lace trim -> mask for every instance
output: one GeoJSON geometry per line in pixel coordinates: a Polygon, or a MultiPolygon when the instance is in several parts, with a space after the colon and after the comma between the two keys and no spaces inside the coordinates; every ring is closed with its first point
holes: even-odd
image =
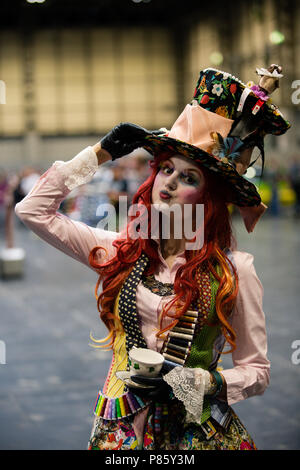
{"type": "Polygon", "coordinates": [[[208,394],[212,394],[215,387],[211,382],[209,372],[201,368],[194,368],[194,369],[182,367],[176,367],[162,377],[171,387],[175,396],[178,400],[182,401],[187,412],[186,418],[186,422],[194,422],[201,425],[201,419],[203,407],[204,395],[208,394]]]}
{"type": "Polygon", "coordinates": [[[67,188],[71,191],[77,187],[84,184],[88,183],[92,178],[98,168],[98,164],[97,157],[91,146],[89,146],[83,150],[78,154],[71,160],[66,162],[60,161],[56,161],[54,164],[55,166],[61,173],[65,178],[64,183],[67,188]]]}

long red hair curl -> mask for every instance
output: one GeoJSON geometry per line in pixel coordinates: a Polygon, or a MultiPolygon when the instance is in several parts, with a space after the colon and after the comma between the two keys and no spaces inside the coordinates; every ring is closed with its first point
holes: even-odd
{"type": "MultiPolygon", "coordinates": [[[[188,310],[191,303],[201,294],[196,280],[196,274],[200,265],[204,265],[219,283],[215,305],[218,320],[225,338],[232,348],[225,353],[232,352],[236,346],[235,341],[236,335],[228,320],[234,305],[238,290],[238,280],[235,268],[224,252],[227,248],[234,248],[235,242],[232,232],[231,219],[228,207],[229,189],[223,179],[219,176],[199,165],[205,177],[205,183],[202,199],[204,206],[204,241],[202,247],[198,250],[185,250],[186,263],[178,268],[174,283],[175,298],[165,305],[159,319],[160,330],[156,333],[158,337],[164,337],[164,333],[174,326],[182,315],[188,310]],[[161,327],[166,316],[170,319],[167,327],[161,327]]],[[[160,167],[161,162],[173,156],[169,153],[163,153],[155,156],[154,160],[150,162],[152,172],[145,182],[141,185],[132,200],[132,204],[139,204],[141,211],[129,217],[129,221],[123,237],[115,240],[112,245],[116,248],[116,255],[106,263],[99,263],[97,252],[104,248],[96,245],[89,254],[89,263],[100,274],[96,285],[95,294],[101,319],[109,330],[108,336],[102,340],[93,340],[98,343],[107,343],[98,347],[112,349],[117,330],[123,329],[120,321],[114,313],[115,301],[122,285],[143,251],[149,257],[149,265],[145,273],[146,275],[153,274],[158,266],[159,260],[157,249],[157,242],[151,239],[151,197],[153,184],[160,167]],[[137,222],[137,218],[141,219],[143,208],[147,208],[148,228],[148,236],[131,238],[132,229],[137,222]],[[102,280],[102,293],[98,295],[99,284],[102,280]]]]}

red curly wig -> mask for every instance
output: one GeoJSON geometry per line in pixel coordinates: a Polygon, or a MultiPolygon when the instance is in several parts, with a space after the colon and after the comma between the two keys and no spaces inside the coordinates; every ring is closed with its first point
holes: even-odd
{"type": "MultiPolygon", "coordinates": [[[[205,177],[205,185],[203,190],[204,218],[204,241],[200,250],[185,250],[186,263],[179,267],[175,277],[174,286],[175,297],[164,308],[160,317],[160,331],[156,334],[160,337],[177,323],[179,318],[187,311],[191,303],[200,295],[199,286],[196,281],[196,273],[203,262],[205,267],[219,282],[215,306],[218,320],[226,340],[230,344],[231,350],[226,353],[232,352],[236,347],[235,343],[236,335],[228,320],[236,299],[238,288],[238,280],[236,270],[224,252],[225,248],[234,248],[235,242],[232,234],[231,219],[227,202],[230,198],[229,188],[221,177],[199,165],[205,177]],[[161,328],[165,316],[173,319],[166,328],[161,328]]],[[[97,252],[104,247],[97,246],[92,249],[89,256],[89,264],[98,271],[99,277],[95,290],[100,317],[110,332],[104,340],[96,340],[97,343],[108,343],[99,347],[112,348],[117,330],[122,328],[119,320],[113,313],[116,298],[123,283],[133,268],[141,253],[145,252],[149,259],[149,265],[145,273],[146,275],[153,274],[158,266],[159,260],[157,249],[157,243],[151,239],[151,202],[152,189],[155,178],[160,169],[161,162],[173,156],[168,153],[156,155],[150,164],[152,172],[145,182],[141,185],[132,200],[133,204],[139,204],[141,208],[145,207],[148,220],[148,237],[131,238],[130,235],[133,225],[142,212],[130,217],[127,227],[127,236],[114,241],[113,245],[117,250],[115,257],[105,263],[100,264],[97,260],[97,252]],[[102,292],[98,297],[98,288],[102,280],[102,292]]]]}

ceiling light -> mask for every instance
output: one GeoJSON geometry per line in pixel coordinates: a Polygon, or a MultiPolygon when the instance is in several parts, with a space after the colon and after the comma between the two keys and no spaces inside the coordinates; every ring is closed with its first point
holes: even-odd
{"type": "Polygon", "coordinates": [[[269,37],[271,42],[271,43],[276,44],[280,44],[284,42],[285,38],[284,34],[277,30],[275,30],[271,32],[269,37]]]}
{"type": "Polygon", "coordinates": [[[44,0],[27,0],[27,2],[32,4],[33,3],[43,3],[46,1],[44,0]]]}
{"type": "Polygon", "coordinates": [[[223,60],[223,56],[221,52],[217,51],[216,51],[212,53],[211,53],[209,58],[211,63],[215,65],[219,65],[222,64],[223,60]]]}

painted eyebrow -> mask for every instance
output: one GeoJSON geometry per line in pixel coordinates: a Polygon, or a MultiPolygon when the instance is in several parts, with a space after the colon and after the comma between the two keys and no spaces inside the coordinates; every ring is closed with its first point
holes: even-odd
{"type": "MultiPolygon", "coordinates": [[[[182,171],[185,172],[193,172],[200,176],[201,176],[200,172],[197,170],[193,168],[189,168],[182,171]]],[[[166,161],[162,162],[162,164],[165,163],[170,163],[174,169],[175,165],[174,165],[171,160],[164,160],[166,161]]]]}
{"type": "Polygon", "coordinates": [[[190,169],[183,170],[186,171],[193,172],[199,175],[200,175],[199,171],[195,169],[190,168],[190,169]]]}
{"type": "Polygon", "coordinates": [[[183,174],[185,174],[193,176],[197,176],[199,178],[203,177],[202,176],[200,172],[195,169],[191,168],[187,169],[186,169],[181,172],[183,174]],[[192,173],[193,175],[190,174],[192,173]]]}

